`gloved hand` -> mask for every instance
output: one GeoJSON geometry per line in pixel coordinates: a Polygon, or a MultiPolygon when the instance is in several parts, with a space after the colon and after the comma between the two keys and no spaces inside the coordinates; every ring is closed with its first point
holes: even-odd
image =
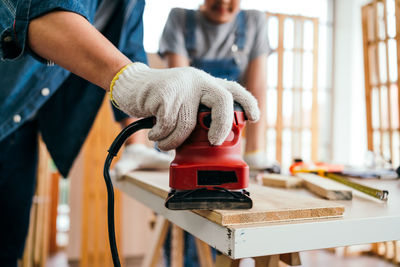
{"type": "Polygon", "coordinates": [[[203,71],[191,67],[164,69],[152,69],[141,63],[133,63],[118,73],[111,84],[110,91],[111,97],[125,113],[135,117],[143,117],[156,116],[156,123],[148,134],[150,140],[157,141],[160,149],[169,150],[177,147],[189,136],[196,124],[198,109],[200,102],[211,109],[212,122],[208,134],[208,139],[212,145],[221,145],[231,130],[233,119],[233,100],[241,104],[249,121],[257,121],[260,115],[256,99],[238,83],[215,78],[203,71]]]}

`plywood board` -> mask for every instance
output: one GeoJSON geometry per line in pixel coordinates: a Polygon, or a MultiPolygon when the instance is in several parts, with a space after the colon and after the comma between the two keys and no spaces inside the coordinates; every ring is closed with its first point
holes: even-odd
{"type": "MultiPolygon", "coordinates": [[[[291,193],[281,189],[270,188],[258,185],[251,185],[248,189],[254,204],[252,209],[248,210],[214,210],[210,211],[204,210],[200,210],[192,211],[218,224],[223,225],[243,224],[280,221],[286,221],[302,219],[312,219],[343,216],[344,210],[344,206],[336,203],[306,196],[301,196],[295,193],[291,193]]],[[[135,184],[140,187],[161,197],[166,199],[169,189],[169,177],[168,172],[137,171],[130,173],[122,178],[135,184]]]]}
{"type": "Polygon", "coordinates": [[[269,173],[266,173],[261,175],[262,182],[264,186],[269,186],[285,188],[295,188],[302,187],[302,183],[303,183],[302,179],[298,178],[298,177],[286,175],[269,173]]]}
{"type": "Polygon", "coordinates": [[[352,200],[352,190],[345,186],[339,183],[334,181],[314,174],[308,173],[298,173],[295,175],[302,179],[303,179],[305,187],[316,194],[327,199],[332,200],[352,200]]]}

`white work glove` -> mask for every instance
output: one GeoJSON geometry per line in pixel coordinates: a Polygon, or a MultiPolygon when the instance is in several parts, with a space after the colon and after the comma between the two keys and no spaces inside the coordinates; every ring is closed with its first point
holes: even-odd
{"type": "Polygon", "coordinates": [[[158,141],[159,149],[168,150],[178,147],[190,135],[196,124],[198,108],[200,103],[210,108],[212,120],[208,134],[208,139],[212,145],[221,145],[231,131],[233,119],[233,101],[238,102],[242,106],[249,121],[257,121],[260,115],[256,99],[238,83],[215,78],[203,71],[190,67],[163,69],[152,69],[141,63],[133,63],[118,73],[113,80],[110,90],[111,97],[124,112],[134,117],[156,117],[156,123],[148,134],[149,140],[158,141]]]}

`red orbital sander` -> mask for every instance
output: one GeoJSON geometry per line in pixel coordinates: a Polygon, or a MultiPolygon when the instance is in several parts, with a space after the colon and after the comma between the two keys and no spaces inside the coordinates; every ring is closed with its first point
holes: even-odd
{"type": "Polygon", "coordinates": [[[192,133],[181,146],[176,149],[176,155],[170,166],[170,177],[169,183],[171,190],[165,202],[165,206],[169,209],[176,210],[183,210],[200,209],[204,210],[223,209],[248,209],[252,208],[252,201],[248,192],[244,189],[248,187],[249,177],[249,169],[247,165],[243,160],[241,156],[241,141],[240,143],[241,132],[245,124],[246,117],[242,108],[239,104],[235,103],[234,108],[234,119],[232,125],[232,129],[225,141],[219,146],[211,146],[208,139],[208,132],[211,122],[211,110],[204,105],[200,105],[198,114],[197,125],[192,133]]]}

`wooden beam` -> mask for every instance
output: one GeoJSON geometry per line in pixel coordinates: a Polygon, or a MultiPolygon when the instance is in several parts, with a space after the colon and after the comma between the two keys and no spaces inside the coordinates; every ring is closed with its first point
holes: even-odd
{"type": "Polygon", "coordinates": [[[200,267],[206,267],[213,266],[213,260],[210,246],[201,240],[195,237],[194,236],[196,245],[198,260],[199,258],[200,267]]]}
{"type": "Polygon", "coordinates": [[[297,188],[302,187],[303,181],[299,178],[295,176],[284,175],[278,174],[266,173],[261,174],[261,179],[264,186],[268,186],[286,188],[297,188]]]}
{"type": "Polygon", "coordinates": [[[372,112],[371,91],[371,87],[370,64],[369,51],[368,38],[368,34],[369,30],[368,26],[369,14],[369,9],[371,9],[371,5],[367,5],[362,7],[362,21],[363,41],[364,63],[364,73],[365,91],[366,111],[367,133],[367,144],[368,150],[373,151],[374,147],[373,144],[373,137],[372,116],[372,112]]]}
{"type": "Polygon", "coordinates": [[[388,124],[389,144],[390,157],[392,160],[393,156],[393,140],[392,136],[393,132],[392,130],[391,101],[390,94],[391,96],[391,80],[389,64],[389,60],[388,37],[387,13],[387,0],[383,0],[384,10],[384,29],[385,39],[384,41],[385,45],[386,57],[386,68],[387,76],[386,74],[387,100],[387,113],[388,119],[387,117],[388,124]]]}
{"type": "Polygon", "coordinates": [[[319,28],[319,22],[317,18],[312,19],[314,27],[314,38],[313,61],[313,78],[312,97],[311,132],[311,158],[314,162],[318,161],[319,134],[318,123],[319,115],[318,117],[319,112],[318,101],[318,55],[319,51],[318,47],[319,41],[319,36],[318,32],[319,28]]]}
{"type": "Polygon", "coordinates": [[[282,120],[283,96],[283,65],[284,43],[284,21],[285,17],[282,15],[277,15],[279,28],[278,43],[277,51],[278,55],[278,68],[277,91],[277,108],[276,131],[276,159],[278,162],[282,162],[282,138],[283,124],[282,120]]]}
{"type": "Polygon", "coordinates": [[[159,261],[161,253],[161,249],[165,241],[166,237],[170,224],[164,217],[159,215],[157,217],[152,237],[152,240],[149,248],[148,251],[145,256],[143,262],[141,266],[144,267],[154,267],[158,266],[159,261]]]}
{"type": "Polygon", "coordinates": [[[174,224],[172,225],[171,242],[171,267],[183,267],[184,263],[184,232],[181,228],[174,224]]]}
{"type": "Polygon", "coordinates": [[[306,173],[298,173],[295,175],[302,179],[303,179],[305,187],[316,194],[329,200],[352,200],[352,190],[343,185],[336,182],[320,176],[314,174],[306,173]]]}

